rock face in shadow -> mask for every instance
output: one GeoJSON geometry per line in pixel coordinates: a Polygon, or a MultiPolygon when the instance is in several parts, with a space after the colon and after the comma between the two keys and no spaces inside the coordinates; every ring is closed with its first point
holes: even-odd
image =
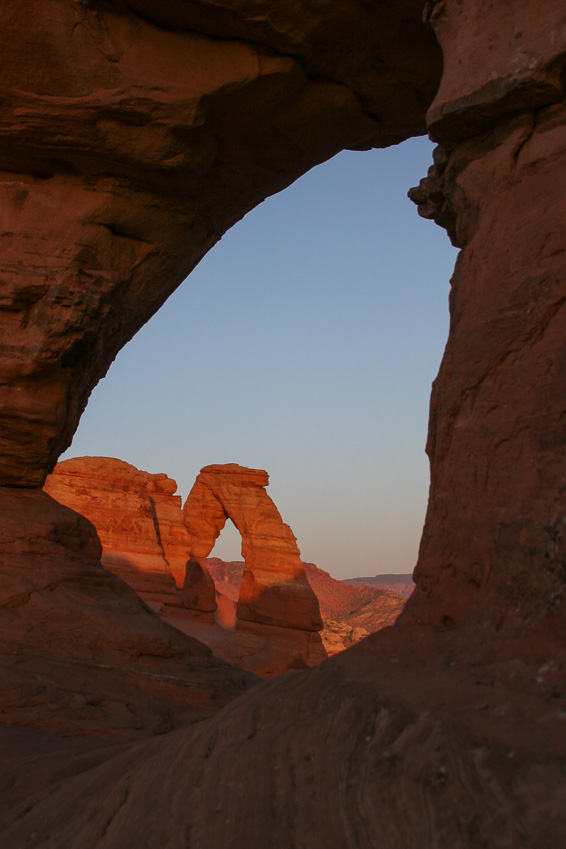
{"type": "Polygon", "coordinates": [[[436,135],[443,140],[428,176],[412,194],[422,214],[445,223],[460,250],[450,294],[450,335],[432,395],[427,451],[431,462],[431,487],[427,514],[415,576],[416,588],[403,613],[401,621],[470,629],[470,634],[505,630],[524,635],[542,618],[554,622],[564,603],[566,536],[563,531],[566,488],[566,404],[563,388],[566,378],[566,260],[564,220],[566,213],[566,106],[563,89],[556,89],[557,55],[566,63],[566,12],[560,4],[507,4],[504,12],[483,2],[446,3],[436,22],[449,72],[429,113],[436,135]],[[458,56],[469,73],[455,74],[458,56]],[[524,28],[527,14],[536,16],[536,23],[524,28]]]}
{"type": "Polygon", "coordinates": [[[294,536],[289,526],[284,523],[274,503],[265,490],[269,480],[267,472],[243,467],[233,464],[207,466],[201,470],[183,508],[185,523],[191,539],[191,560],[198,559],[202,567],[227,519],[231,520],[242,536],[242,554],[246,563],[238,600],[237,615],[238,620],[305,631],[319,631],[322,626],[317,598],[309,585],[294,536]]]}
{"type": "Polygon", "coordinates": [[[62,781],[47,781],[20,806],[21,819],[12,818],[3,833],[7,845],[31,847],[74,846],[85,842],[92,849],[171,847],[186,845],[238,849],[267,846],[280,849],[296,846],[337,849],[418,849],[435,846],[475,849],[479,847],[562,847],[566,836],[564,816],[564,722],[551,695],[557,670],[548,670],[543,684],[536,683],[527,666],[484,656],[480,664],[464,662],[456,634],[415,626],[384,630],[311,670],[267,682],[226,707],[210,721],[97,758],[70,758],[66,768],[77,773],[62,781]],[[535,708],[537,722],[524,724],[535,708]]]}
{"type": "Polygon", "coordinates": [[[0,365],[0,485],[41,486],[72,437],[93,386],[103,377],[118,351],[156,311],[224,232],[249,210],[346,146],[385,146],[424,130],[424,117],[440,75],[440,53],[429,28],[421,22],[421,0],[404,0],[392,9],[351,0],[324,3],[212,2],[89,0],[21,0],[0,8],[4,47],[0,64],[4,109],[0,137],[1,256],[0,335],[5,345],[0,365]]]}

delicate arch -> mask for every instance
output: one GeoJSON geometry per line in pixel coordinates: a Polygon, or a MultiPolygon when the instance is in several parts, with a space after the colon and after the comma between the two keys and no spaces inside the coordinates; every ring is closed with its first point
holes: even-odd
{"type": "Polygon", "coordinates": [[[318,601],[308,582],[291,527],[284,523],[274,503],[265,490],[269,481],[267,472],[243,467],[236,464],[206,466],[201,470],[184,506],[184,518],[191,544],[184,589],[184,605],[197,610],[209,610],[214,599],[214,586],[204,563],[228,517],[242,535],[242,555],[246,563],[237,609],[237,617],[241,620],[317,632],[322,626],[318,601]]]}

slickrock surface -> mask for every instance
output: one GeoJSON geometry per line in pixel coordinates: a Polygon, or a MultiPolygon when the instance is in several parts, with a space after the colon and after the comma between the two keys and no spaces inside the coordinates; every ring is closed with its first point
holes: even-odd
{"type": "Polygon", "coordinates": [[[305,171],[348,146],[384,146],[425,130],[425,112],[440,76],[440,52],[430,29],[421,22],[421,0],[401,0],[392,9],[351,0],[317,2],[238,0],[208,0],[204,2],[95,0],[21,0],[0,6],[2,107],[0,134],[0,192],[2,215],[0,316],[3,351],[0,366],[0,485],[40,486],[70,442],[93,386],[103,377],[119,349],[135,334],[230,226],[269,195],[286,187],[305,171]]]}
{"type": "Polygon", "coordinates": [[[44,488],[53,498],[84,516],[94,525],[102,544],[102,563],[143,595],[176,595],[176,588],[167,554],[172,555],[178,575],[183,541],[186,561],[189,540],[182,521],[181,498],[173,494],[177,487],[175,481],[162,474],[154,475],[139,470],[125,462],[114,458],[82,457],[61,462],[47,479],[44,488]]]}
{"type": "Polygon", "coordinates": [[[264,488],[268,485],[268,475],[266,471],[250,469],[234,464],[207,466],[201,470],[183,508],[185,523],[191,538],[191,560],[198,559],[201,569],[227,519],[231,520],[242,536],[242,554],[246,563],[236,612],[239,620],[304,631],[319,631],[322,626],[318,602],[307,580],[295,538],[289,526],[284,523],[275,505],[264,488]]]}
{"type": "Polygon", "coordinates": [[[457,634],[416,626],[384,630],[316,668],[262,684],[204,723],[106,755],[104,763],[70,761],[66,769],[80,773],[60,783],[46,782],[44,787],[21,804],[3,831],[9,846],[57,849],[86,844],[93,849],[183,847],[257,847],[321,849],[426,849],[437,846],[447,849],[563,847],[566,837],[564,810],[564,719],[552,694],[557,668],[542,670],[538,684],[526,663],[487,656],[463,659],[457,634]],[[537,722],[524,723],[536,711],[537,722]]]}
{"type": "Polygon", "coordinates": [[[40,491],[0,487],[0,640],[2,647],[0,685],[0,724],[12,724],[68,734],[102,734],[120,738],[156,733],[212,713],[254,683],[248,675],[212,658],[209,647],[176,631],[156,616],[124,582],[100,565],[101,546],[93,526],[87,520],[40,491]]]}

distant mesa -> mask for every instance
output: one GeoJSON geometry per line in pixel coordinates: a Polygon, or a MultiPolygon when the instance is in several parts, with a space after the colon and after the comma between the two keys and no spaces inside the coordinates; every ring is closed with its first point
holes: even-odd
{"type": "Polygon", "coordinates": [[[410,597],[415,587],[412,574],[379,574],[373,577],[357,577],[349,579],[345,579],[344,583],[354,586],[359,586],[364,585],[394,592],[406,599],[410,597]]]}

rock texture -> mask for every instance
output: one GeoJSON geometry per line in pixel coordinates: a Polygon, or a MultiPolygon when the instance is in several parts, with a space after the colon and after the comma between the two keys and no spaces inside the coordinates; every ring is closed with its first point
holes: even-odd
{"type": "MultiPolygon", "coordinates": [[[[150,690],[186,688],[194,667],[182,660],[172,681],[154,661],[179,635],[145,639],[157,622],[124,585],[95,566],[60,584],[61,561],[74,564],[84,533],[75,519],[33,530],[51,514],[47,495],[4,489],[2,508],[10,523],[2,541],[4,574],[17,577],[2,612],[8,644],[4,657],[19,681],[14,714],[8,691],[1,705],[18,728],[0,736],[3,760],[10,764],[0,802],[1,843],[19,849],[212,846],[329,849],[559,848],[566,844],[565,466],[566,294],[566,10],[559,0],[438,0],[371,4],[356,0],[204,0],[197,2],[25,0],[2,6],[2,245],[1,483],[37,487],[69,440],[89,393],[121,345],[142,325],[223,231],[259,201],[344,146],[380,145],[423,129],[422,113],[440,146],[428,177],[412,195],[422,214],[441,223],[461,250],[452,284],[450,337],[432,399],[428,446],[432,486],[412,595],[397,623],[315,668],[263,684],[197,726],[117,748],[30,731],[26,723],[80,722],[99,697],[88,697],[92,669],[109,676],[106,652],[84,629],[86,615],[107,610],[122,665],[150,690]],[[81,635],[57,674],[67,714],[50,711],[43,684],[76,633],[81,635]],[[429,26],[436,32],[445,62],[440,87],[438,55],[429,26]],[[96,604],[84,589],[84,574],[95,576],[96,604]],[[136,615],[124,618],[122,590],[136,615]],[[64,539],[71,539],[71,555],[59,550],[64,539]]],[[[131,724],[148,697],[134,685],[126,698],[112,701],[131,724]]],[[[173,663],[191,652],[178,642],[173,663]]]]}
{"type": "MultiPolygon", "coordinates": [[[[318,600],[323,626],[321,637],[328,656],[341,651],[380,629],[394,624],[404,605],[404,599],[390,590],[365,585],[355,586],[335,579],[312,563],[304,563],[307,579],[318,600]]],[[[218,592],[235,602],[238,598],[245,566],[242,562],[225,562],[217,558],[211,558],[206,561],[207,567],[214,580],[218,592]]]]}
{"type": "MultiPolygon", "coordinates": [[[[541,673],[545,681],[538,684],[524,663],[507,664],[484,657],[480,665],[460,662],[456,634],[410,626],[383,630],[314,669],[266,683],[232,703],[211,721],[105,755],[68,759],[69,778],[47,781],[14,808],[2,834],[9,847],[72,847],[83,842],[94,849],[167,846],[244,847],[362,849],[396,849],[506,847],[563,847],[566,836],[564,813],[564,764],[556,749],[563,751],[563,719],[550,692],[555,669],[541,673]],[[524,724],[535,708],[537,722],[524,724]]],[[[35,754],[40,766],[49,759],[35,754]]]]}
{"type": "Polygon", "coordinates": [[[453,240],[462,246],[452,281],[450,334],[439,375],[433,389],[427,450],[431,461],[431,486],[428,510],[415,576],[416,588],[403,613],[403,621],[468,629],[471,640],[496,628],[527,640],[530,629],[546,618],[549,630],[564,629],[566,538],[564,533],[566,412],[563,389],[566,377],[566,254],[564,222],[566,218],[566,106],[563,89],[556,86],[558,56],[566,62],[566,10],[557,3],[506,3],[503,11],[484,2],[441,3],[435,23],[451,73],[443,84],[428,116],[442,144],[429,177],[412,194],[422,214],[448,221],[453,240]],[[454,74],[458,55],[468,73],[454,74]]]}
{"type": "Polygon", "coordinates": [[[100,457],[81,457],[60,462],[46,481],[44,490],[56,500],[86,517],[95,527],[102,544],[102,563],[145,597],[153,595],[176,595],[176,588],[172,573],[170,557],[181,585],[180,562],[186,563],[189,539],[182,520],[181,497],[173,495],[177,487],[175,481],[162,474],[153,475],[139,470],[122,460],[100,457]]]}
{"type": "Polygon", "coordinates": [[[0,326],[4,346],[0,369],[0,485],[40,486],[70,441],[94,384],[104,375],[117,352],[153,314],[225,231],[255,205],[346,146],[385,146],[424,130],[424,115],[440,76],[440,53],[429,28],[421,22],[421,0],[404,0],[391,9],[354,0],[277,3],[250,0],[209,0],[205,2],[94,0],[22,0],[0,8],[2,97],[0,197],[1,205],[0,326]]]}
{"type": "Polygon", "coordinates": [[[102,544],[101,563],[128,583],[162,618],[187,635],[197,638],[214,650],[215,656],[264,678],[315,665],[327,657],[322,642],[313,628],[312,616],[318,615],[318,603],[307,582],[293,535],[283,521],[263,488],[256,499],[251,488],[258,473],[236,466],[212,467],[219,476],[214,493],[199,479],[186,503],[190,534],[185,526],[180,496],[175,496],[176,482],[164,474],[149,474],[115,458],[83,457],[60,462],[47,479],[44,490],[62,504],[81,513],[94,525],[102,544]],[[275,596],[277,621],[260,621],[265,597],[260,591],[258,622],[237,622],[237,606],[221,598],[221,608],[216,615],[219,596],[202,554],[208,553],[226,519],[218,494],[229,504],[230,513],[246,535],[244,548],[253,555],[249,564],[253,580],[269,598],[275,596]],[[297,627],[306,605],[309,618],[307,628],[297,627]]]}
{"type": "MultiPolygon", "coordinates": [[[[289,526],[285,524],[265,488],[268,484],[267,472],[243,467],[233,464],[206,466],[201,470],[183,508],[185,523],[191,539],[191,562],[197,562],[201,570],[197,573],[200,586],[202,570],[206,569],[204,563],[227,519],[231,520],[242,536],[242,554],[246,563],[239,595],[237,614],[239,620],[304,631],[319,631],[322,626],[318,602],[307,580],[295,538],[289,526]]],[[[190,591],[191,577],[188,570],[184,594],[190,591]]]]}
{"type": "Polygon", "coordinates": [[[93,527],[86,519],[39,491],[0,487],[0,573],[3,577],[0,598],[0,640],[2,647],[0,698],[2,724],[33,728],[69,735],[83,734],[106,735],[115,739],[138,737],[167,730],[210,714],[253,683],[251,677],[212,658],[209,647],[176,631],[156,616],[124,582],[100,565],[101,544],[93,527]]]}

